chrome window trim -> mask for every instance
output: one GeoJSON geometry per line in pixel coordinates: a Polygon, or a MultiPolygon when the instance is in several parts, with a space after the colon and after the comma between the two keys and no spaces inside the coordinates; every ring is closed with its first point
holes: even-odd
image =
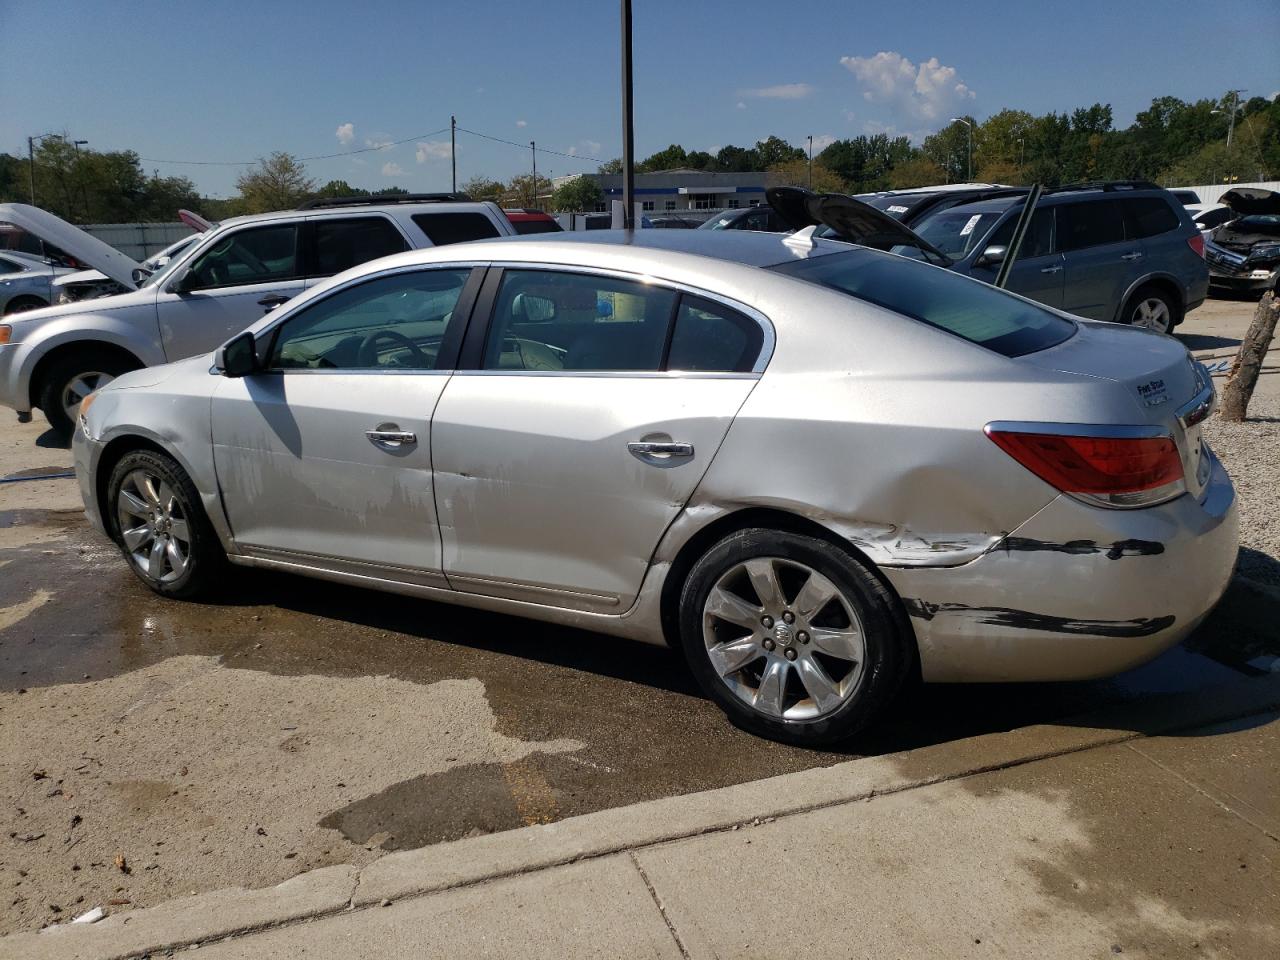
{"type": "Polygon", "coordinates": [[[629,371],[607,370],[596,371],[586,370],[531,370],[509,369],[476,370],[464,369],[450,372],[455,376],[520,376],[554,378],[575,377],[579,378],[634,379],[711,379],[734,380],[759,380],[762,374],[758,372],[685,371],[681,370],[657,371],[641,370],[629,371]]]}
{"type": "Polygon", "coordinates": [[[664,288],[679,293],[687,293],[717,302],[741,313],[753,320],[761,327],[764,337],[758,356],[750,371],[736,372],[706,371],[501,371],[458,371],[462,373],[476,372],[494,374],[533,373],[587,376],[612,374],[616,373],[629,376],[674,374],[691,377],[712,375],[738,377],[759,376],[766,369],[776,346],[776,333],[771,320],[757,309],[718,292],[705,289],[685,282],[671,280],[650,274],[604,267],[563,263],[494,260],[488,266],[505,270],[541,270],[560,273],[564,272],[600,276],[664,288]]]}
{"type": "MultiPolygon", "coordinates": [[[[166,281],[160,292],[177,295],[173,288],[185,271],[189,269],[197,254],[211,244],[213,237],[224,238],[261,227],[282,226],[294,226],[300,230],[306,222],[306,217],[281,217],[272,219],[234,225],[223,228],[215,227],[207,232],[207,236],[180,252],[180,262],[173,267],[173,272],[166,281]]],[[[237,287],[247,287],[261,284],[306,281],[307,277],[296,277],[262,280],[253,283],[231,284],[219,287],[202,288],[199,292],[206,290],[225,290],[237,287]]],[[[168,269],[172,261],[161,269],[168,269]]]]}

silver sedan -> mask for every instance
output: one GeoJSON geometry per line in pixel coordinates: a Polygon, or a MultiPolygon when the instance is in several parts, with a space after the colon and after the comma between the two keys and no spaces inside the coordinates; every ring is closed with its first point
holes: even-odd
{"type": "Polygon", "coordinates": [[[1116,673],[1155,655],[1189,633],[1222,595],[1238,550],[1233,485],[1199,434],[1215,400],[1209,379],[1177,341],[1148,331],[1078,320],[947,270],[834,241],[734,231],[641,231],[505,239],[416,251],[366,264],[311,288],[210,355],[123,375],[82,404],[74,458],[88,513],[145,583],[163,595],[185,598],[221,585],[223,564],[273,568],[680,647],[698,681],[736,723],[770,737],[814,745],[846,738],[868,722],[912,673],[928,681],[1062,680],[1116,673]]]}

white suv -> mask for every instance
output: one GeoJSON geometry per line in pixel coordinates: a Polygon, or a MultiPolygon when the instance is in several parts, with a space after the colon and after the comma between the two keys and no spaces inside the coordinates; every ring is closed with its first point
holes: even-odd
{"type": "Polygon", "coordinates": [[[0,326],[0,404],[16,409],[20,422],[29,420],[33,406],[40,409],[57,432],[70,433],[81,398],[127,370],[170,362],[212,350],[275,307],[323,279],[361,263],[409,249],[515,234],[513,226],[495,203],[469,202],[447,194],[312,201],[296,210],[226,220],[152,276],[127,257],[47,212],[22,204],[0,204],[0,222],[11,222],[63,249],[127,288],[128,293],[8,316],[0,326]]]}

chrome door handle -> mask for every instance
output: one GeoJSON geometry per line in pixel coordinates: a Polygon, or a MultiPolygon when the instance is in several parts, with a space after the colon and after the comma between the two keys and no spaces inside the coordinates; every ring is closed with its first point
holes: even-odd
{"type": "Polygon", "coordinates": [[[627,448],[630,453],[645,462],[655,462],[659,463],[674,459],[688,458],[694,456],[694,445],[684,442],[660,441],[640,441],[627,443],[627,448]]]}
{"type": "Polygon", "coordinates": [[[1043,268],[1039,271],[1043,274],[1055,274],[1062,271],[1063,267],[1060,265],[1054,265],[1054,266],[1043,268]]]}
{"type": "Polygon", "coordinates": [[[376,429],[368,430],[364,433],[368,439],[376,445],[388,449],[396,449],[404,445],[410,445],[418,443],[416,433],[389,428],[393,425],[381,425],[376,429]]]}
{"type": "Polygon", "coordinates": [[[1143,258],[1144,254],[1140,252],[1133,252],[1121,256],[1121,259],[1127,261],[1135,261],[1143,258]]]}

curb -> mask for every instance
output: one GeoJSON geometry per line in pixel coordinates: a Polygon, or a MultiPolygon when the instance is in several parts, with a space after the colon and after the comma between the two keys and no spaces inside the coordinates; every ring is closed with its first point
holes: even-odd
{"type": "Polygon", "coordinates": [[[246,934],[411,897],[415,897],[775,819],[1132,740],[1189,729],[1267,712],[1280,706],[1280,675],[1267,675],[1190,693],[1168,694],[1100,709],[1074,718],[877,757],[869,757],[719,789],[604,810],[557,822],[388,854],[365,867],[333,866],[305,873],[272,888],[219,890],[112,916],[96,924],[69,925],[0,938],[0,956],[32,960],[118,960],[246,934]]]}

